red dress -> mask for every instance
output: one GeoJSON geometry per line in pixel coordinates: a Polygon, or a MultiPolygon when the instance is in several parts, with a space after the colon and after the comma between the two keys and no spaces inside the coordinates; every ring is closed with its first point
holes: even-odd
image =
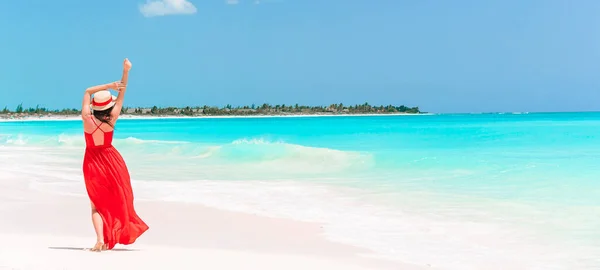
{"type": "Polygon", "coordinates": [[[83,173],[85,181],[86,189],[90,199],[95,206],[103,221],[104,242],[110,250],[117,244],[131,244],[149,228],[140,218],[135,212],[133,202],[134,198],[130,181],[130,176],[126,165],[121,155],[112,145],[113,131],[105,132],[99,127],[103,124],[98,125],[94,119],[91,119],[97,127],[92,133],[84,132],[86,147],[83,163],[83,173]],[[93,137],[94,132],[104,132],[104,143],[101,145],[95,145],[93,137]]]}

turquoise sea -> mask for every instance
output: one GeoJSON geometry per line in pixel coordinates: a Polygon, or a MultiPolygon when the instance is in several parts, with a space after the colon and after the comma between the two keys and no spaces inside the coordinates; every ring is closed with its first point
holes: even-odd
{"type": "MultiPolygon", "coordinates": [[[[114,144],[123,155],[130,169],[137,198],[193,202],[219,208],[323,223],[328,239],[368,248],[381,257],[448,269],[600,269],[600,113],[515,113],[509,114],[461,114],[406,116],[312,117],[121,119],[117,125],[114,144]]],[[[66,194],[84,195],[81,165],[84,147],[81,121],[0,122],[0,163],[5,175],[19,175],[35,189],[66,194]]]]}

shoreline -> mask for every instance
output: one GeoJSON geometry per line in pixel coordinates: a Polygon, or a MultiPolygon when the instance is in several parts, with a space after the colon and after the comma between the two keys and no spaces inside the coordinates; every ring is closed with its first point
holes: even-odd
{"type": "MultiPolygon", "coordinates": [[[[523,115],[550,114],[600,113],[600,111],[575,111],[571,112],[493,112],[471,113],[389,113],[385,114],[381,113],[353,114],[279,114],[263,115],[259,114],[253,115],[205,115],[201,116],[173,115],[154,115],[124,114],[120,115],[119,120],[149,120],[172,119],[232,119],[271,118],[307,118],[330,117],[389,117],[412,116],[427,116],[450,115],[523,115]]],[[[5,114],[0,114],[0,123],[7,122],[24,122],[47,121],[71,121],[80,120],[80,115],[31,115],[17,116],[12,118],[5,114]]]]}
{"type": "MultiPolygon", "coordinates": [[[[146,120],[169,119],[224,119],[247,118],[301,118],[324,117],[367,117],[371,116],[376,117],[411,116],[426,116],[437,115],[433,113],[410,114],[404,113],[397,113],[389,114],[306,114],[274,115],[218,115],[196,116],[187,116],[183,115],[179,116],[171,115],[134,115],[126,114],[119,116],[119,120],[146,120]]],[[[13,118],[9,118],[4,115],[0,115],[0,122],[19,122],[42,121],[72,121],[81,119],[81,115],[55,115],[33,116],[21,116],[13,118]]]]}

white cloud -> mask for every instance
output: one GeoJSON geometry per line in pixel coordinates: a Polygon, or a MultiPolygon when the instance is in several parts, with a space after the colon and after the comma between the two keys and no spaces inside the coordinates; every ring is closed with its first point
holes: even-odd
{"type": "Polygon", "coordinates": [[[193,14],[197,12],[196,8],[191,2],[184,0],[147,0],[146,4],[140,5],[139,9],[142,14],[146,17],[164,16],[168,15],[187,14],[193,14]]]}

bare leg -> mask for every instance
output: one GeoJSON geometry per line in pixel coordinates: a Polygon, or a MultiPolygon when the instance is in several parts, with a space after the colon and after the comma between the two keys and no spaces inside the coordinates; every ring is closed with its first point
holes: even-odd
{"type": "Polygon", "coordinates": [[[103,221],[94,204],[92,202],[91,204],[91,208],[92,221],[95,231],[97,239],[95,246],[92,249],[92,251],[98,251],[105,250],[106,248],[104,241],[103,230],[103,221]]]}

